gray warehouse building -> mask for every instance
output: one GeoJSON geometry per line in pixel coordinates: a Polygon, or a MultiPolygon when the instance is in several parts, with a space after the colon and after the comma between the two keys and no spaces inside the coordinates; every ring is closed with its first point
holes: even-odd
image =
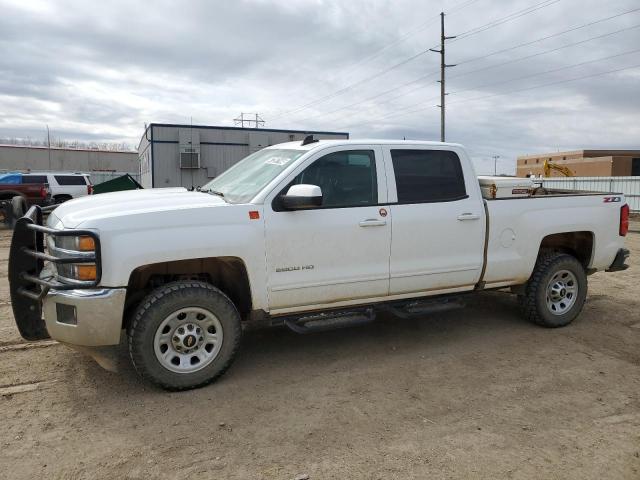
{"type": "Polygon", "coordinates": [[[214,126],[168,124],[152,123],[146,129],[141,139],[138,149],[140,169],[140,183],[146,188],[172,187],[181,186],[189,188],[203,185],[251,153],[271,145],[292,141],[302,140],[308,135],[313,135],[317,139],[348,139],[350,134],[343,132],[327,132],[214,126]]]}
{"type": "Polygon", "coordinates": [[[136,173],[139,171],[137,152],[99,150],[95,149],[78,149],[35,146],[11,145],[0,145],[0,171],[20,171],[24,170],[47,171],[74,171],[90,173],[94,171],[102,171],[136,173]]]}

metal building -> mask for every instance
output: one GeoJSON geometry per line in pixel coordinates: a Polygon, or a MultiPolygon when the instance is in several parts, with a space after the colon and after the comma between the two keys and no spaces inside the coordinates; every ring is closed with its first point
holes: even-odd
{"type": "Polygon", "coordinates": [[[98,150],[94,149],[77,149],[40,146],[0,145],[0,171],[32,170],[39,171],[73,171],[91,173],[95,171],[139,173],[138,156],[135,152],[98,150]]]}
{"type": "Polygon", "coordinates": [[[172,187],[179,186],[189,188],[203,185],[251,153],[271,145],[290,141],[303,140],[305,136],[312,134],[318,139],[348,139],[350,134],[343,132],[327,132],[217,126],[187,125],[151,123],[146,129],[141,139],[138,149],[140,168],[140,183],[146,188],[172,187]]]}

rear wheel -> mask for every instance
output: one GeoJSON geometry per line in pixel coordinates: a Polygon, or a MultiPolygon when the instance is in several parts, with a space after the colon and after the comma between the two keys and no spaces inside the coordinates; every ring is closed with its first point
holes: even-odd
{"type": "Polygon", "coordinates": [[[132,361],[139,374],[166,389],[181,390],[198,387],[211,382],[224,373],[233,360],[240,343],[241,333],[240,317],[233,303],[219,290],[208,283],[196,281],[181,281],[168,284],[155,290],[140,302],[128,331],[129,350],[132,361]]]}
{"type": "Polygon", "coordinates": [[[549,253],[541,256],[538,260],[531,277],[525,286],[524,293],[518,297],[521,309],[525,318],[539,325],[547,327],[560,327],[565,326],[572,322],[582,310],[587,295],[587,277],[583,266],[576,258],[568,254],[556,253],[549,253]]]}

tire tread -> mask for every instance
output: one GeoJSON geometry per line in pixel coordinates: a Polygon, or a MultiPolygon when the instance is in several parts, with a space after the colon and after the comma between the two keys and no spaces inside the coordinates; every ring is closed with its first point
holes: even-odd
{"type": "Polygon", "coordinates": [[[231,365],[238,351],[242,334],[242,328],[239,319],[239,315],[232,302],[223,292],[211,284],[201,281],[191,280],[187,281],[178,281],[169,283],[154,290],[141,301],[136,310],[128,329],[128,348],[131,360],[137,373],[143,378],[166,390],[177,391],[199,388],[213,382],[225,373],[231,365]],[[231,352],[227,359],[218,369],[214,375],[196,384],[178,385],[164,381],[149,373],[142,352],[142,347],[145,315],[151,308],[170,294],[177,294],[184,297],[195,289],[204,289],[213,299],[217,296],[223,298],[230,314],[238,317],[238,321],[234,322],[235,331],[225,335],[225,339],[230,338],[234,340],[231,352]]]}
{"type": "Polygon", "coordinates": [[[573,320],[573,317],[567,323],[553,323],[547,320],[542,314],[537,305],[539,289],[546,289],[542,282],[544,277],[554,264],[563,261],[570,260],[579,263],[575,257],[565,253],[554,251],[541,252],[536,262],[533,272],[524,289],[524,294],[518,296],[518,301],[521,312],[525,319],[537,325],[549,328],[556,328],[564,326],[573,320]]]}

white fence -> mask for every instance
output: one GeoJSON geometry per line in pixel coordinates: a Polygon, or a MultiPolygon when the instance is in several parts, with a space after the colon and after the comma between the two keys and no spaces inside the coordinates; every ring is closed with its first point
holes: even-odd
{"type": "Polygon", "coordinates": [[[603,192],[624,193],[628,204],[632,212],[640,212],[640,177],[636,176],[628,176],[626,177],[577,177],[547,178],[543,179],[543,186],[551,188],[574,190],[582,190],[603,192]]]}

